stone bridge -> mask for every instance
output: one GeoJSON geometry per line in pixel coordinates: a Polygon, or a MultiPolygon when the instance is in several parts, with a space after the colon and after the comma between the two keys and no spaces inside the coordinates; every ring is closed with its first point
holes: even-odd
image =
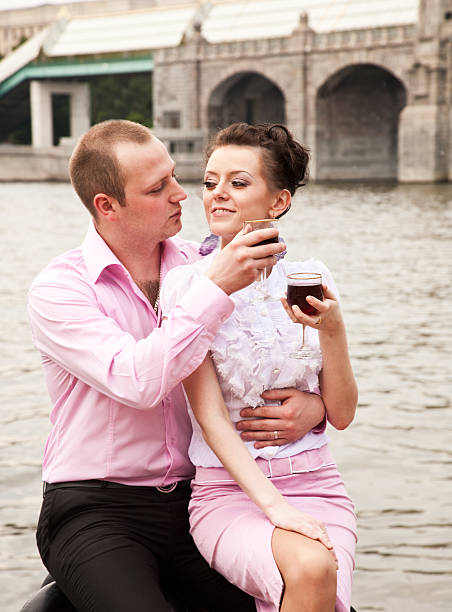
{"type": "Polygon", "coordinates": [[[180,46],[154,51],[154,119],[157,133],[165,139],[175,154],[196,151],[213,131],[233,121],[268,121],[286,123],[312,151],[311,176],[319,180],[358,179],[411,181],[435,181],[450,180],[452,176],[452,0],[420,2],[418,23],[414,24],[318,33],[310,28],[307,16],[303,14],[297,27],[290,36],[213,43],[206,40],[197,26],[180,46]]]}
{"type": "MultiPolygon", "coordinates": [[[[203,148],[212,132],[234,121],[285,123],[312,151],[311,176],[318,180],[389,180],[405,182],[431,182],[452,180],[452,0],[315,0],[260,0],[163,1],[148,9],[131,10],[113,15],[105,14],[105,1],[95,0],[88,6],[99,5],[97,16],[56,20],[0,62],[0,112],[8,126],[8,113],[24,104],[24,91],[29,85],[33,151],[36,155],[53,146],[51,96],[61,93],[71,98],[71,128],[67,148],[90,124],[90,80],[96,76],[139,73],[152,75],[154,132],[166,142],[184,178],[199,178],[203,148]]],[[[1,158],[8,162],[9,152],[1,158]]]]}

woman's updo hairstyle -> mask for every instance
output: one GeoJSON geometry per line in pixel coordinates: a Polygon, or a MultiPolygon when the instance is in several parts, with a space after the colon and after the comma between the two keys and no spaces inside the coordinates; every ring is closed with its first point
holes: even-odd
{"type": "Polygon", "coordinates": [[[258,147],[262,149],[262,153],[266,177],[270,185],[277,189],[288,189],[292,197],[298,188],[304,185],[308,175],[309,150],[295,140],[290,132],[283,124],[260,124],[252,125],[242,122],[234,123],[218,132],[213,138],[206,151],[207,161],[215,149],[228,145],[258,147]]]}

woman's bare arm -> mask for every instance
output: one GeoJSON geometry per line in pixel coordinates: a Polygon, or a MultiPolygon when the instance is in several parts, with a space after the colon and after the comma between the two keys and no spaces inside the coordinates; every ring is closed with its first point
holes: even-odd
{"type": "Polygon", "coordinates": [[[205,439],[229,473],[253,502],[258,505],[275,526],[301,533],[311,538],[321,541],[327,548],[333,550],[323,523],[312,517],[300,512],[289,504],[259,468],[236,431],[225,405],[215,369],[209,354],[200,367],[184,381],[184,386],[194,414],[201,427],[205,439]]]}
{"type": "Polygon", "coordinates": [[[345,327],[340,308],[335,295],[323,284],[324,301],[320,301],[310,295],[306,300],[319,311],[319,315],[307,316],[296,305],[291,309],[286,300],[282,299],[284,308],[294,322],[302,323],[318,330],[323,359],[323,366],[320,376],[320,383],[321,395],[326,409],[328,421],[337,429],[345,429],[353,420],[356,410],[358,392],[350,361],[345,327]]]}

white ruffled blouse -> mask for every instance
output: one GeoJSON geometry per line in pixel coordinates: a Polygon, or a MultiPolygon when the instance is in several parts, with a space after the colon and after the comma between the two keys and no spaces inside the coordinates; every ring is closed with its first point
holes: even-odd
{"type": "MultiPolygon", "coordinates": [[[[245,406],[256,407],[265,403],[260,394],[266,389],[295,387],[301,390],[319,393],[318,375],[322,366],[322,361],[317,330],[306,327],[305,342],[317,349],[315,359],[306,360],[290,358],[288,354],[301,344],[302,326],[292,322],[279,301],[261,302],[256,300],[256,285],[253,284],[231,295],[236,308],[223,324],[213,341],[210,349],[225,402],[233,422],[241,421],[240,410],[245,406]]],[[[177,303],[190,286],[194,278],[206,272],[219,251],[215,251],[194,264],[175,267],[166,275],[161,292],[161,305],[163,314],[168,313],[177,303]]],[[[330,272],[322,262],[312,259],[300,263],[281,260],[275,265],[267,281],[268,292],[273,296],[283,296],[287,290],[286,275],[299,271],[320,272],[324,283],[337,295],[337,290],[330,272]]],[[[253,458],[259,457],[267,459],[290,456],[306,450],[323,446],[328,440],[326,434],[309,432],[300,440],[283,446],[254,449],[254,442],[245,442],[253,458]]],[[[189,407],[193,430],[193,434],[189,450],[190,459],[195,466],[216,467],[222,464],[204,440],[201,429],[189,407]]]]}

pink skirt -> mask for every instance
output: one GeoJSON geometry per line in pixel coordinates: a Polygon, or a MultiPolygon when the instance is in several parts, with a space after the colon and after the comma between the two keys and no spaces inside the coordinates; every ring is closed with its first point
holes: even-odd
{"type": "MultiPolygon", "coordinates": [[[[258,612],[275,612],[279,611],[283,588],[283,582],[272,553],[271,542],[274,526],[261,511],[238,486],[224,468],[198,468],[192,486],[192,495],[189,508],[191,533],[198,548],[209,564],[234,584],[254,597],[258,612]]],[[[255,460],[259,466],[292,505],[324,522],[339,562],[337,586],[336,612],[349,612],[351,604],[352,578],[356,540],[356,519],[353,506],[327,445],[320,448],[307,451],[286,459],[255,460]]]]}

